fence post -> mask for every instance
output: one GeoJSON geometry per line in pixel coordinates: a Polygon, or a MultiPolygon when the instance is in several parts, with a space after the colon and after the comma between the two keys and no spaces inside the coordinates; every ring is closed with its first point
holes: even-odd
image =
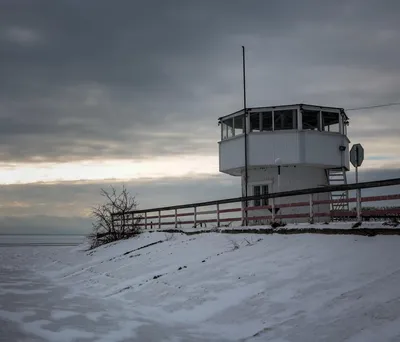
{"type": "Polygon", "coordinates": [[[275,198],[270,199],[272,200],[271,203],[272,201],[271,205],[272,215],[272,220],[274,223],[275,219],[275,198]]]}
{"type": "Polygon", "coordinates": [[[356,192],[356,202],[357,218],[357,222],[361,222],[362,221],[361,212],[361,189],[357,189],[356,192]]]}
{"type": "Polygon", "coordinates": [[[219,209],[219,205],[217,202],[216,206],[217,216],[217,227],[220,227],[220,214],[219,209]]]}
{"type": "Polygon", "coordinates": [[[175,209],[175,228],[177,228],[177,209],[175,209]]]}
{"type": "Polygon", "coordinates": [[[242,217],[242,226],[245,226],[246,222],[245,224],[245,203],[243,200],[241,203],[242,209],[241,213],[242,217]]]}
{"type": "Polygon", "coordinates": [[[313,194],[310,194],[309,197],[309,215],[310,223],[313,223],[314,222],[314,218],[313,201],[313,194]]]}
{"type": "Polygon", "coordinates": [[[147,229],[147,212],[144,213],[145,219],[145,229],[147,229]]]}
{"type": "Polygon", "coordinates": [[[198,227],[197,226],[197,209],[195,205],[194,207],[194,228],[198,227]]]}
{"type": "Polygon", "coordinates": [[[244,213],[243,211],[244,217],[244,224],[247,228],[248,224],[248,209],[249,205],[247,199],[245,202],[244,209],[244,213]]]}
{"type": "Polygon", "coordinates": [[[161,212],[159,209],[158,214],[158,228],[161,229],[161,212]]]}

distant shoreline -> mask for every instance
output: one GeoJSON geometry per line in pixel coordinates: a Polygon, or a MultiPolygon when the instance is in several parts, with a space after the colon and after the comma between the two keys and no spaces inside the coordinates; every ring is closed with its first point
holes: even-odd
{"type": "Polygon", "coordinates": [[[13,234],[6,234],[2,233],[0,236],[0,247],[28,247],[43,246],[41,247],[50,246],[56,246],[60,247],[65,246],[76,246],[86,242],[88,236],[79,234],[13,234]]]}
{"type": "Polygon", "coordinates": [[[13,234],[7,233],[0,233],[0,236],[85,236],[89,234],[45,234],[41,233],[35,234],[29,234],[17,233],[13,234]]]}

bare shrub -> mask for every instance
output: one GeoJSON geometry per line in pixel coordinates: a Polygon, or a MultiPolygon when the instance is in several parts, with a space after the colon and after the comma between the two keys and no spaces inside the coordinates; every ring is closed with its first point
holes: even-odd
{"type": "Polygon", "coordinates": [[[142,217],[136,215],[134,216],[130,213],[135,210],[137,206],[137,203],[135,197],[131,196],[124,185],[120,193],[112,186],[110,191],[107,191],[101,188],[101,196],[105,198],[105,203],[92,208],[92,216],[94,220],[92,224],[92,231],[88,238],[91,244],[91,249],[95,248],[101,245],[135,236],[141,233],[141,228],[140,224],[142,217]]]}

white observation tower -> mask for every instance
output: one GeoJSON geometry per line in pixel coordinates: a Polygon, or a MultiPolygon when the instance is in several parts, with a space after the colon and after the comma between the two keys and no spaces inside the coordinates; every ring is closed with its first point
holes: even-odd
{"type": "MultiPolygon", "coordinates": [[[[347,183],[346,173],[349,169],[349,140],[347,136],[348,117],[342,108],[327,107],[303,104],[268,107],[248,108],[240,111],[218,118],[221,126],[221,139],[219,143],[219,171],[234,176],[241,176],[242,195],[245,196],[245,175],[247,166],[247,192],[248,196],[341,184],[347,183]],[[245,145],[248,149],[245,154],[245,145]]],[[[305,207],[284,207],[280,209],[278,204],[308,201],[308,195],[300,195],[295,197],[277,198],[274,203],[278,215],[307,213],[309,209],[305,207]]],[[[257,200],[247,206],[260,207],[260,210],[252,210],[248,212],[248,217],[270,215],[272,210],[266,208],[270,203],[266,200],[257,200]]],[[[314,206],[315,213],[321,212],[326,213],[332,210],[348,210],[348,203],[337,201],[336,205],[322,204],[314,206]]],[[[348,193],[331,193],[316,194],[313,200],[318,201],[334,199],[347,199],[348,193]]],[[[301,222],[308,219],[284,220],[301,222]]],[[[250,220],[250,224],[258,223],[250,220]]],[[[319,220],[326,220],[325,216],[319,220]]]]}

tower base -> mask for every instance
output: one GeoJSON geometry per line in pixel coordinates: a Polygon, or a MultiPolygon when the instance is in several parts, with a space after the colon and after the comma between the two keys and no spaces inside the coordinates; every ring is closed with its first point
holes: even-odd
{"type": "MultiPolygon", "coordinates": [[[[328,186],[329,184],[324,168],[308,166],[295,166],[266,167],[254,168],[248,169],[248,187],[247,192],[249,196],[259,195],[263,194],[328,186]]],[[[255,209],[248,211],[248,225],[258,225],[267,224],[271,222],[272,209],[262,208],[262,207],[274,205],[275,209],[276,220],[291,223],[310,222],[310,209],[309,205],[298,206],[296,207],[286,205],[299,202],[304,202],[309,203],[310,199],[310,195],[297,195],[299,196],[284,197],[266,200],[252,201],[247,205],[255,209]],[[260,209],[255,208],[260,207],[260,209]]],[[[315,204],[313,207],[313,222],[323,222],[330,221],[330,203],[324,204],[315,204]],[[317,216],[321,213],[326,216],[317,216]]],[[[330,200],[330,193],[313,194],[313,201],[326,201],[330,200]]],[[[242,174],[242,192],[245,193],[244,171],[242,174]]]]}

